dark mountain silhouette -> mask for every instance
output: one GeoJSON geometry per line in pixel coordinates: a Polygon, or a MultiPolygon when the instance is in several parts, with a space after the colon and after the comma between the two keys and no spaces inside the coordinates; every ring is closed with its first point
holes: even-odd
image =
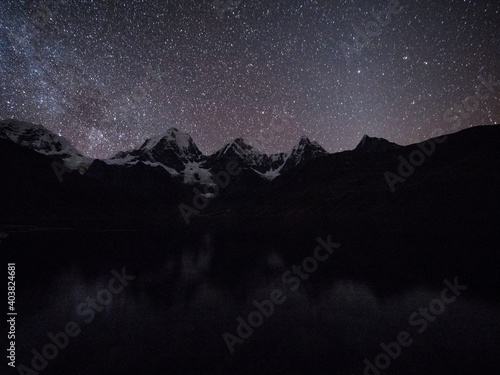
{"type": "MultiPolygon", "coordinates": [[[[364,140],[363,146],[351,151],[328,154],[304,137],[287,157],[294,160],[289,168],[272,179],[265,178],[255,168],[269,162],[270,158],[257,153],[240,139],[209,157],[202,156],[190,141],[184,149],[177,149],[174,159],[183,163],[206,163],[212,165],[211,173],[219,173],[228,161],[235,160],[241,163],[242,173],[232,177],[227,187],[223,187],[204,209],[192,216],[190,226],[186,225],[179,210],[180,203],[193,206],[194,188],[203,193],[204,183],[185,183],[183,178],[173,175],[155,158],[162,154],[159,142],[171,151],[170,139],[159,138],[157,142],[147,141],[140,150],[149,157],[148,164],[142,161],[115,164],[95,159],[84,174],[81,170],[65,171],[60,182],[52,163],[66,160],[58,154],[44,154],[6,139],[0,139],[0,200],[1,204],[0,221],[1,225],[26,224],[44,227],[63,222],[65,226],[109,228],[138,228],[163,231],[166,227],[180,234],[210,230],[223,233],[227,241],[234,236],[277,238],[282,242],[284,233],[293,244],[318,233],[335,231],[341,237],[355,235],[356,250],[338,262],[353,272],[354,263],[362,259],[383,269],[388,267],[373,259],[371,251],[377,250],[383,259],[390,259],[413,276],[411,268],[417,265],[438,277],[444,264],[455,270],[460,265],[456,260],[444,261],[435,272],[428,270],[439,246],[439,258],[459,253],[460,259],[469,258],[471,276],[490,281],[498,279],[496,273],[483,272],[498,256],[492,244],[498,241],[497,229],[500,224],[500,204],[498,196],[500,189],[500,126],[479,126],[448,135],[444,142],[427,142],[402,147],[390,145],[382,140],[364,140]],[[424,144],[434,143],[434,150],[422,160],[414,157],[424,144]],[[386,175],[389,171],[399,178],[391,192],[386,175]],[[397,174],[405,160],[412,170],[403,177],[397,174]],[[377,145],[375,153],[363,149],[367,142],[377,145]],[[412,167],[408,160],[418,161],[419,165],[412,167]],[[479,251],[482,257],[474,256],[479,251]]],[[[370,270],[361,265],[355,272],[359,277],[380,279],[381,274],[372,275],[370,270]]],[[[276,157],[275,161],[285,168],[287,161],[276,157]]],[[[138,152],[134,157],[143,158],[138,152]]]]}
{"type": "Polygon", "coordinates": [[[372,152],[382,152],[387,151],[393,149],[398,149],[403,147],[392,142],[386,140],[382,138],[371,137],[365,134],[360,142],[357,146],[355,150],[359,151],[372,152]]]}
{"type": "MultiPolygon", "coordinates": [[[[137,276],[111,308],[102,312],[85,336],[50,365],[53,373],[66,373],[78,365],[90,374],[102,373],[102,365],[118,373],[137,373],[148,362],[152,370],[170,369],[179,373],[204,373],[208,362],[215,373],[239,373],[243,367],[262,374],[263,367],[275,370],[276,360],[289,372],[311,373],[362,373],[363,357],[376,358],[379,342],[394,341],[411,313],[439,298],[444,278],[468,287],[455,303],[449,304],[424,335],[413,337],[424,342],[405,349],[393,368],[399,373],[428,373],[435,363],[422,361],[422,349],[430,359],[440,352],[439,363],[454,366],[453,374],[472,374],[479,367],[485,373],[499,373],[494,356],[498,334],[498,305],[500,221],[500,169],[500,126],[479,126],[415,145],[399,146],[383,140],[366,137],[355,150],[330,154],[304,137],[291,152],[264,156],[239,138],[212,155],[204,156],[177,130],[145,142],[138,150],[124,152],[109,160],[75,159],[69,146],[57,147],[43,129],[28,138],[28,130],[18,130],[10,123],[9,137],[0,137],[0,225],[3,252],[10,261],[18,263],[16,285],[24,294],[18,300],[19,310],[47,322],[59,311],[45,305],[48,299],[60,306],[78,305],[91,289],[94,296],[108,270],[126,265],[127,272],[137,276]],[[276,287],[285,289],[288,299],[232,357],[220,336],[224,331],[235,332],[237,316],[247,317],[253,307],[249,300],[264,301],[276,287]],[[320,238],[330,238],[341,246],[292,294],[280,280],[285,270],[310,258],[320,238]],[[210,173],[224,173],[228,162],[237,162],[241,169],[186,226],[178,207],[180,203],[191,205],[197,193],[214,184],[210,173]],[[103,355],[89,370],[87,356],[82,360],[81,353],[95,351],[96,344],[103,355]],[[136,368],[125,360],[143,352],[152,354],[137,362],[136,368]],[[202,364],[190,362],[194,348],[204,353],[202,364]],[[478,360],[469,365],[460,363],[460,358],[472,355],[478,360]],[[108,361],[107,347],[120,354],[117,360],[108,361]],[[366,333],[373,325],[378,333],[366,339],[366,333]],[[130,345],[128,334],[138,339],[130,345]],[[310,358],[319,358],[311,369],[310,358]],[[40,143],[37,136],[51,141],[40,143]],[[137,345],[148,350],[137,352],[137,345]],[[282,357],[292,349],[294,355],[282,357]]],[[[32,348],[44,348],[47,335],[39,341],[19,340],[19,362],[30,363],[32,348]]],[[[22,319],[18,323],[26,333],[28,325],[22,319]]]]}
{"type": "MultiPolygon", "coordinates": [[[[165,135],[149,139],[137,150],[120,153],[109,160],[95,160],[84,170],[67,171],[60,183],[51,163],[57,161],[75,166],[69,159],[73,153],[81,161],[85,158],[66,141],[53,135],[42,127],[11,120],[0,123],[2,147],[1,171],[4,206],[12,209],[2,211],[3,221],[8,220],[18,204],[36,201],[27,211],[40,218],[56,216],[43,202],[54,202],[60,213],[85,201],[83,212],[101,214],[103,206],[113,210],[109,202],[117,202],[125,196],[127,202],[117,205],[116,210],[122,210],[136,202],[141,202],[140,216],[147,219],[150,213],[173,222],[180,219],[175,207],[181,202],[191,202],[193,186],[202,191],[205,184],[213,183],[210,173],[222,172],[229,161],[237,161],[244,172],[232,178],[230,183],[197,218],[214,217],[226,218],[230,211],[232,219],[254,218],[295,222],[308,222],[317,218],[341,219],[344,223],[354,216],[381,226],[430,225],[442,225],[444,218],[455,222],[465,218],[497,217],[498,200],[496,195],[499,185],[499,126],[480,126],[449,135],[445,143],[435,145],[435,150],[408,176],[394,182],[395,193],[390,190],[385,173],[390,172],[396,176],[402,159],[408,160],[412,152],[419,149],[418,145],[400,146],[385,140],[365,136],[355,150],[329,154],[315,142],[303,137],[291,152],[271,155],[261,154],[239,138],[210,156],[204,156],[188,135],[172,128],[165,135]],[[270,171],[276,172],[272,179],[262,176],[270,171]]],[[[24,212],[18,211],[14,216],[22,217],[24,212]]]]}

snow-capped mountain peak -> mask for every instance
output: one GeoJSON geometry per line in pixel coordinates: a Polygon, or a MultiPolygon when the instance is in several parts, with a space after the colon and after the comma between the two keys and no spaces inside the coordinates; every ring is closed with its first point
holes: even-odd
{"type": "Polygon", "coordinates": [[[90,165],[93,159],[83,156],[79,151],[75,149],[67,139],[54,133],[43,126],[38,124],[34,124],[13,119],[8,119],[0,121],[0,139],[7,139],[21,146],[26,147],[40,153],[47,155],[60,157],[67,167],[73,169],[77,169],[81,167],[90,165]]]}
{"type": "Polygon", "coordinates": [[[301,163],[301,162],[328,154],[328,152],[321,147],[317,142],[310,140],[307,136],[302,136],[299,141],[292,149],[289,153],[284,154],[283,164],[280,168],[280,172],[282,173],[289,169],[294,167],[301,163]]]}
{"type": "MultiPolygon", "coordinates": [[[[328,153],[320,145],[306,137],[301,137],[298,143],[288,152],[277,153],[269,155],[262,153],[247,143],[241,138],[237,138],[209,156],[204,155],[198,148],[190,135],[172,127],[168,129],[162,134],[146,139],[139,148],[132,150],[119,152],[113,157],[103,160],[105,164],[127,167],[140,163],[153,167],[162,167],[173,177],[187,184],[211,184],[211,172],[225,169],[229,161],[237,161],[242,168],[253,172],[266,179],[271,180],[302,162],[328,153]]],[[[14,120],[0,121],[0,138],[8,139],[22,146],[27,147],[44,154],[59,157],[69,167],[73,169],[82,168],[86,169],[95,159],[85,157],[72,146],[65,138],[55,134],[42,126],[14,120]]]]}
{"type": "Polygon", "coordinates": [[[311,148],[326,153],[326,152],[317,142],[313,141],[311,141],[308,137],[304,136],[302,136],[299,141],[299,143],[295,146],[293,150],[303,150],[307,148],[311,148]]]}
{"type": "Polygon", "coordinates": [[[170,147],[171,148],[176,148],[180,151],[196,152],[197,151],[199,152],[190,135],[186,133],[180,131],[176,128],[170,128],[163,134],[152,137],[147,139],[140,148],[142,150],[151,150],[153,149],[170,147]]]}
{"type": "Polygon", "coordinates": [[[176,128],[169,128],[165,133],[149,138],[138,149],[127,151],[123,151],[104,161],[109,164],[134,164],[138,162],[142,162],[146,164],[161,165],[170,173],[174,175],[181,174],[189,163],[198,163],[203,161],[204,157],[189,134],[180,131],[176,128]]]}
{"type": "Polygon", "coordinates": [[[0,121],[0,138],[5,139],[9,139],[13,142],[41,153],[48,154],[63,153],[66,151],[73,150],[79,154],[67,140],[63,137],[55,134],[44,127],[42,125],[29,123],[12,119],[0,121]]]}
{"type": "Polygon", "coordinates": [[[300,137],[299,144],[311,143],[310,139],[306,136],[304,135],[300,137]]]}
{"type": "Polygon", "coordinates": [[[249,158],[253,159],[262,154],[242,139],[244,138],[237,138],[231,142],[227,144],[221,149],[215,153],[213,155],[217,158],[221,156],[230,154],[233,156],[245,159],[249,158]]]}

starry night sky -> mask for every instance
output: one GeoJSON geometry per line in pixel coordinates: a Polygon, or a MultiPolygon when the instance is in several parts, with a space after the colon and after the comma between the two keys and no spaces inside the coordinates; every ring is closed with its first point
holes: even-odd
{"type": "Polygon", "coordinates": [[[147,138],[174,127],[191,134],[202,152],[210,153],[239,136],[264,152],[288,151],[305,134],[331,152],[354,148],[364,134],[385,138],[401,144],[409,144],[430,137],[437,127],[447,132],[475,125],[500,123],[500,87],[477,105],[469,100],[470,113],[465,113],[459,128],[443,118],[444,112],[475,93],[481,77],[500,80],[500,1],[354,0],[287,0],[273,1],[251,0],[80,0],[56,0],[24,1],[2,0],[0,6],[0,118],[13,118],[42,124],[51,130],[64,136],[87,156],[107,157],[121,150],[137,147],[147,138]],[[388,19],[382,15],[376,23],[376,13],[392,10],[388,19]]]}

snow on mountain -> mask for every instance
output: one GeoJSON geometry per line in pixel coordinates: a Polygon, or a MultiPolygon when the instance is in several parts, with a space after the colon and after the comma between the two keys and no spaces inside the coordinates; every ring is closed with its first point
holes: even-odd
{"type": "Polygon", "coordinates": [[[241,138],[237,138],[209,156],[203,155],[189,135],[171,127],[165,134],[147,139],[139,149],[122,152],[104,161],[109,164],[134,164],[138,162],[161,164],[173,176],[179,176],[186,184],[212,184],[210,170],[223,170],[229,161],[236,160],[242,167],[253,171],[265,179],[272,180],[285,171],[297,165],[303,161],[328,154],[321,146],[305,137],[301,138],[298,144],[288,153],[278,153],[269,155],[262,153],[247,143],[241,138]]]}
{"type": "Polygon", "coordinates": [[[12,119],[0,121],[0,139],[4,139],[9,140],[21,146],[26,147],[40,153],[51,156],[56,156],[60,158],[68,168],[75,169],[85,169],[91,164],[94,159],[90,158],[84,156],[70,144],[70,142],[63,137],[53,133],[41,125],[29,123],[12,119]]]}
{"type": "Polygon", "coordinates": [[[175,128],[170,128],[163,134],[149,138],[141,145],[139,149],[120,152],[111,158],[104,160],[107,164],[122,165],[131,165],[141,162],[147,165],[157,166],[161,166],[169,172],[172,176],[181,178],[183,183],[190,184],[209,184],[211,181],[209,170],[202,165],[206,158],[200,151],[189,134],[182,132],[175,128]]]}
{"type": "Polygon", "coordinates": [[[203,155],[190,136],[186,133],[181,132],[175,128],[171,128],[164,134],[149,138],[143,143],[139,149],[128,151],[123,151],[104,161],[110,164],[116,164],[131,163],[140,161],[144,162],[159,163],[175,171],[177,174],[183,171],[187,163],[199,162],[203,160],[203,155]]]}
{"type": "Polygon", "coordinates": [[[238,138],[223,147],[223,148],[211,155],[211,158],[215,160],[219,160],[226,157],[235,157],[242,160],[245,160],[249,163],[257,163],[260,158],[262,154],[255,149],[250,145],[246,144],[242,138],[238,138]]]}
{"type": "Polygon", "coordinates": [[[306,136],[302,136],[298,144],[288,153],[283,165],[280,171],[282,173],[289,169],[294,167],[301,163],[301,162],[323,156],[329,153],[321,147],[317,142],[309,140],[306,136]]]}
{"type": "Polygon", "coordinates": [[[146,140],[140,148],[143,151],[154,153],[155,152],[162,152],[162,150],[168,147],[176,150],[179,155],[185,155],[192,158],[193,157],[198,158],[202,155],[189,134],[182,132],[175,128],[170,128],[165,134],[153,137],[146,140]]]}
{"type": "Polygon", "coordinates": [[[207,164],[211,165],[224,164],[230,160],[234,160],[238,161],[240,165],[250,168],[260,173],[265,173],[270,167],[271,161],[270,156],[262,153],[246,143],[242,138],[238,138],[226,145],[222,149],[207,157],[207,164]]]}
{"type": "Polygon", "coordinates": [[[311,141],[306,137],[302,137],[297,145],[293,147],[290,152],[279,153],[268,155],[260,152],[251,146],[245,143],[240,137],[212,155],[208,157],[210,163],[220,162],[235,159],[243,166],[251,169],[265,179],[272,180],[287,170],[301,163],[301,162],[327,154],[327,153],[320,145],[315,142],[311,141]]]}
{"type": "Polygon", "coordinates": [[[368,153],[375,152],[383,152],[389,150],[397,149],[403,147],[399,145],[382,138],[371,137],[365,134],[362,139],[355,149],[355,150],[359,151],[370,152],[368,153]]]}
{"type": "MultiPolygon", "coordinates": [[[[301,138],[298,144],[289,152],[277,153],[269,155],[262,153],[248,144],[241,138],[237,138],[209,156],[202,154],[189,134],[182,132],[175,128],[170,128],[163,134],[149,138],[137,149],[120,152],[110,158],[103,160],[106,164],[126,167],[141,163],[153,167],[161,166],[173,177],[186,184],[213,185],[210,171],[224,170],[229,161],[236,160],[242,168],[255,172],[259,176],[268,180],[272,180],[284,172],[304,161],[327,154],[321,146],[305,137],[301,138]]],[[[41,125],[32,124],[15,120],[0,121],[0,138],[7,139],[20,145],[47,155],[59,157],[68,168],[86,170],[95,159],[85,157],[78,151],[63,137],[55,134],[41,125]]]]}

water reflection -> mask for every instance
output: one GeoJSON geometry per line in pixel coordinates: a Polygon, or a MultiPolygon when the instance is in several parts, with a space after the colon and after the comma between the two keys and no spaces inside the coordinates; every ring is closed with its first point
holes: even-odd
{"type": "MultiPolygon", "coordinates": [[[[331,278],[316,282],[313,275],[294,292],[282,283],[282,274],[290,265],[282,249],[269,247],[265,253],[257,252],[252,262],[243,264],[227,284],[226,271],[219,263],[217,249],[209,233],[195,246],[186,244],[148,263],[130,264],[137,278],[87,325],[76,311],[78,305],[108,285],[111,272],[89,272],[96,264],[72,262],[52,277],[47,284],[25,288],[22,296],[33,296],[32,303],[24,302],[23,319],[19,321],[19,362],[30,363],[32,348],[39,349],[48,342],[47,333],[59,331],[72,319],[80,324],[83,332],[51,365],[52,373],[113,374],[136,374],[143,370],[179,373],[274,373],[286,370],[290,373],[341,374],[363,373],[365,357],[371,360],[381,351],[380,344],[394,341],[402,330],[410,332],[414,341],[385,372],[407,374],[440,373],[467,374],[476,371],[498,371],[493,359],[500,349],[500,309],[464,293],[452,304],[420,335],[409,323],[410,315],[440,295],[442,287],[415,287],[381,298],[370,285],[349,279],[331,278]],[[231,355],[222,337],[223,332],[236,333],[238,316],[244,319],[255,309],[253,301],[268,300],[272,292],[279,288],[285,292],[286,301],[277,307],[253,335],[236,346],[235,354],[231,355]]],[[[102,261],[99,267],[119,268],[122,263],[120,259],[102,261]]]]}

